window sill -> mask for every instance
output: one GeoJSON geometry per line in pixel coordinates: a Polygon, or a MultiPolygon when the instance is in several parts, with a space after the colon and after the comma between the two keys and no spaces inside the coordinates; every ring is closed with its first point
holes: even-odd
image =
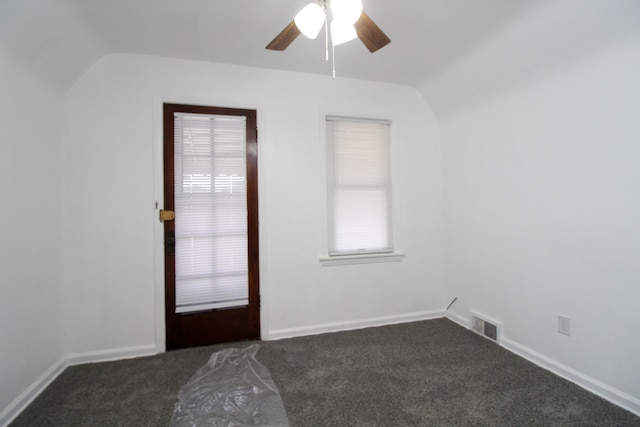
{"type": "Polygon", "coordinates": [[[331,256],[333,257],[326,256],[320,257],[320,263],[324,266],[332,266],[358,264],[374,263],[391,262],[400,262],[404,257],[403,253],[394,252],[392,253],[364,254],[360,255],[353,255],[331,256]]]}

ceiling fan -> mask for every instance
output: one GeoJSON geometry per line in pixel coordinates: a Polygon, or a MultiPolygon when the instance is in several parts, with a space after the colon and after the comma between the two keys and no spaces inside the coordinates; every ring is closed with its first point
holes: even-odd
{"type": "Polygon", "coordinates": [[[362,0],[316,0],[306,6],[295,16],[294,20],[283,29],[265,48],[271,50],[284,51],[302,32],[307,38],[315,39],[324,25],[326,42],[326,56],[328,61],[329,33],[331,34],[331,48],[358,37],[372,53],[389,44],[391,40],[384,33],[363,10],[362,0]]]}

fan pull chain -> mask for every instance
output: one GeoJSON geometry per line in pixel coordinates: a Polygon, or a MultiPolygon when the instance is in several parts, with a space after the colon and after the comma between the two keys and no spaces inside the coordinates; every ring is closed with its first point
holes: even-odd
{"type": "Polygon", "coordinates": [[[329,37],[328,22],[328,18],[326,12],[325,13],[325,60],[329,62],[329,51],[328,47],[329,45],[329,37]]]}
{"type": "Polygon", "coordinates": [[[337,78],[336,77],[335,57],[335,46],[332,42],[332,69],[333,79],[337,78]]]}
{"type": "MultiPolygon", "coordinates": [[[[320,0],[320,4],[322,8],[325,13],[325,61],[329,62],[329,21],[327,9],[327,0],[320,0]]],[[[334,80],[336,78],[335,63],[335,46],[332,38],[331,43],[331,48],[332,54],[331,52],[332,62],[332,76],[334,80]]]]}
{"type": "MultiPolygon", "coordinates": [[[[325,12],[325,60],[329,62],[329,27],[328,16],[325,12]]],[[[332,53],[331,52],[332,62],[332,76],[334,80],[336,78],[335,63],[335,47],[332,39],[331,43],[331,47],[332,53]]]]}

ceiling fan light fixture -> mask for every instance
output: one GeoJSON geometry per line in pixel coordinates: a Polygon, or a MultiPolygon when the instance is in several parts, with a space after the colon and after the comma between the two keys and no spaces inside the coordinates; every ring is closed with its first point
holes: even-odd
{"type": "Polygon", "coordinates": [[[325,58],[328,62],[332,51],[333,76],[335,79],[335,46],[345,43],[356,38],[360,39],[368,50],[373,53],[392,42],[363,10],[362,0],[316,0],[303,8],[287,26],[267,45],[266,49],[278,51],[284,51],[301,33],[311,39],[315,39],[324,25],[325,29],[325,58]]]}
{"type": "Polygon", "coordinates": [[[353,24],[358,21],[363,11],[363,6],[361,0],[331,0],[330,5],[333,18],[336,19],[353,24]]]}
{"type": "Polygon", "coordinates": [[[331,38],[333,46],[339,45],[354,39],[357,37],[357,33],[353,24],[343,20],[335,19],[331,23],[331,38]]]}
{"type": "Polygon", "coordinates": [[[309,3],[295,16],[294,21],[296,25],[302,34],[311,39],[315,39],[316,38],[325,22],[325,12],[319,4],[315,3],[309,3]]]}

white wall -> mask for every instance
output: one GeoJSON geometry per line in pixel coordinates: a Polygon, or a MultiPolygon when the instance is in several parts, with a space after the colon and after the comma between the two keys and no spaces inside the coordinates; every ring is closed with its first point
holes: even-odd
{"type": "Polygon", "coordinates": [[[630,0],[611,5],[594,0],[587,2],[543,2],[538,9],[421,86],[428,102],[439,108],[445,159],[442,166],[438,125],[428,105],[409,87],[189,61],[130,55],[110,55],[94,64],[64,98],[56,88],[72,83],[91,58],[99,57],[98,43],[75,10],[52,0],[36,10],[48,20],[27,26],[22,19],[5,19],[0,46],[0,193],[5,201],[0,219],[0,425],[7,419],[61,369],[63,359],[75,361],[156,351],[162,346],[162,289],[158,254],[160,229],[154,204],[159,198],[159,106],[162,100],[258,108],[260,132],[261,255],[264,338],[426,317],[458,296],[452,315],[464,322],[472,308],[504,322],[507,346],[575,378],[597,383],[596,389],[640,413],[640,315],[636,305],[640,299],[638,170],[640,41],[626,36],[637,31],[637,3],[630,0]],[[401,263],[324,267],[317,262],[321,244],[321,113],[387,117],[394,120],[400,181],[401,248],[408,255],[401,263]],[[572,337],[555,333],[558,313],[572,317],[572,337]],[[66,13],[75,25],[65,25],[64,42],[51,44],[66,13]],[[442,193],[445,197],[446,238],[442,242],[442,193]],[[446,295],[441,248],[446,249],[446,295]],[[44,54],[39,50],[42,39],[49,45],[44,54]]]}
{"type": "Polygon", "coordinates": [[[61,360],[63,328],[62,209],[62,151],[63,129],[61,105],[63,95],[54,88],[42,82],[30,69],[0,49],[0,159],[0,193],[2,200],[0,217],[0,425],[5,417],[11,417],[19,408],[12,404],[15,398],[24,392],[28,394],[30,385],[61,360]]]}
{"type": "Polygon", "coordinates": [[[452,310],[459,318],[468,319],[471,308],[503,322],[507,347],[544,362],[583,382],[595,381],[596,389],[640,413],[640,309],[640,97],[640,39],[631,37],[603,47],[557,69],[533,75],[510,90],[485,99],[469,107],[440,117],[444,158],[446,270],[448,298],[459,297],[452,310]],[[558,313],[571,317],[572,335],[568,337],[556,333],[558,313]]]}
{"type": "Polygon", "coordinates": [[[264,338],[328,329],[343,324],[355,325],[424,317],[443,308],[444,287],[442,270],[441,157],[436,120],[417,91],[409,87],[226,65],[155,57],[117,54],[101,58],[71,89],[65,99],[66,130],[65,161],[65,250],[68,351],[75,353],[154,346],[162,331],[161,314],[162,280],[154,258],[161,242],[154,240],[161,228],[153,202],[160,197],[158,153],[161,135],[159,110],[162,101],[203,103],[215,105],[258,109],[260,190],[262,323],[264,338]],[[399,172],[401,235],[405,259],[398,263],[322,267],[319,262],[322,232],[322,176],[321,171],[322,113],[391,118],[395,125],[399,172]]]}
{"type": "Polygon", "coordinates": [[[157,262],[159,226],[154,203],[159,197],[159,107],[161,100],[256,108],[259,117],[261,253],[264,338],[429,316],[457,296],[452,312],[459,319],[467,319],[471,308],[504,322],[506,346],[588,379],[632,406],[640,397],[637,361],[640,357],[640,316],[637,311],[640,243],[637,158],[640,59],[638,39],[630,39],[521,82],[504,92],[442,116],[446,234],[443,244],[440,130],[429,107],[414,89],[401,86],[226,65],[134,55],[110,55],[97,62],[69,91],[60,110],[61,97],[16,61],[1,61],[3,99],[0,103],[2,142],[1,195],[14,204],[0,213],[5,227],[1,229],[0,368],[0,410],[68,355],[76,359],[157,351],[162,328],[161,283],[157,262]],[[386,117],[394,119],[400,182],[401,247],[407,255],[401,263],[324,267],[317,262],[321,244],[321,122],[323,113],[386,117]],[[572,337],[556,334],[556,315],[561,313],[572,317],[572,337]],[[441,250],[446,247],[446,296],[441,250]],[[36,258],[38,268],[24,268],[36,258]],[[34,128],[34,116],[43,124],[34,128]]]}

